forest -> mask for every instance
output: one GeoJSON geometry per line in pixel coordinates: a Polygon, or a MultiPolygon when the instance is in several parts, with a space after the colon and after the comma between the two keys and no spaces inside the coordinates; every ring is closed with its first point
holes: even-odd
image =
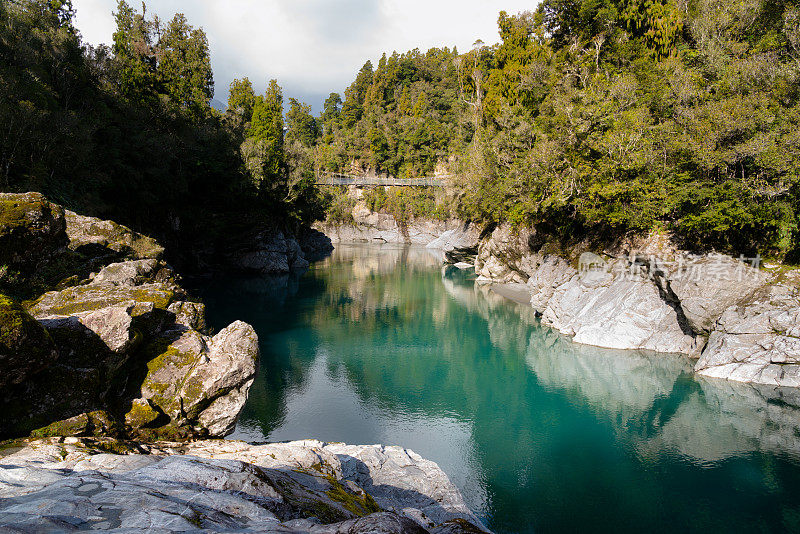
{"type": "Polygon", "coordinates": [[[247,130],[234,114],[219,113],[209,105],[215,90],[207,36],[180,14],[165,22],[120,0],[114,12],[117,26],[112,45],[95,47],[83,42],[73,23],[74,9],[70,0],[13,0],[0,3],[0,191],[40,191],[52,200],[80,212],[114,220],[159,238],[175,250],[189,250],[244,225],[272,224],[291,225],[307,224],[323,215],[322,204],[312,179],[290,181],[289,160],[284,154],[280,88],[271,87],[267,103],[260,101],[256,109],[264,124],[254,120],[247,130]],[[279,155],[264,150],[261,138],[277,134],[279,155]],[[246,141],[251,131],[256,141],[246,141]]]}
{"type": "MultiPolygon", "coordinates": [[[[403,177],[441,172],[458,175],[455,196],[434,208],[473,221],[535,226],[560,235],[644,233],[653,231],[668,233],[686,248],[762,255],[797,262],[800,144],[799,69],[800,65],[800,10],[796,1],[765,0],[543,0],[535,11],[513,15],[501,12],[498,19],[501,42],[490,47],[479,41],[466,53],[444,48],[383,56],[376,67],[368,61],[342,97],[333,93],[326,103],[314,157],[318,168],[329,170],[367,170],[403,177]]],[[[432,195],[393,193],[373,205],[420,215],[433,206],[432,195]]]]}
{"type": "Polygon", "coordinates": [[[458,217],[488,225],[509,222],[564,236],[664,232],[688,249],[762,255],[795,263],[800,261],[797,239],[800,221],[800,2],[785,0],[543,0],[533,12],[498,14],[501,42],[490,46],[478,41],[467,51],[446,48],[385,54],[374,64],[367,60],[343,95],[331,93],[318,116],[309,104],[285,97],[277,81],[270,81],[264,94],[256,94],[249,78],[233,81],[225,113],[209,106],[215,91],[207,36],[180,14],[165,22],[120,0],[115,10],[117,28],[111,47],[85,44],[73,24],[74,12],[70,0],[12,0],[0,3],[0,185],[3,191],[38,190],[73,209],[118,220],[171,243],[270,219],[299,226],[326,217],[346,219],[349,206],[340,192],[314,187],[316,172],[372,172],[406,178],[440,173],[457,176],[447,196],[424,191],[373,191],[366,196],[370,206],[407,216],[458,217]]]}

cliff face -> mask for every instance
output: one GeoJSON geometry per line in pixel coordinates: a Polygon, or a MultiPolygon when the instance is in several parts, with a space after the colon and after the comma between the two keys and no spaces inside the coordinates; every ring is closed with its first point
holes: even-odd
{"type": "Polygon", "coordinates": [[[331,241],[338,243],[392,243],[421,245],[439,249],[467,248],[476,246],[480,235],[478,226],[455,219],[448,220],[414,219],[407,221],[397,221],[392,215],[373,212],[363,202],[359,202],[352,211],[353,223],[347,224],[324,222],[315,224],[315,229],[327,235],[331,241]]]}
{"type": "Polygon", "coordinates": [[[517,230],[502,225],[480,244],[475,268],[481,282],[515,284],[529,293],[531,305],[541,316],[542,323],[574,338],[576,342],[600,347],[682,353],[699,358],[694,371],[707,376],[778,386],[800,387],[800,272],[771,273],[751,266],[746,262],[722,255],[693,255],[676,249],[664,238],[659,236],[619,243],[607,250],[593,251],[586,242],[565,247],[527,229],[517,230]]]}

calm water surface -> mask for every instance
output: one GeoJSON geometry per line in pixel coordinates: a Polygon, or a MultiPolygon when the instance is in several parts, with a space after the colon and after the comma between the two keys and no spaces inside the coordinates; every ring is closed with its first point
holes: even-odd
{"type": "Polygon", "coordinates": [[[538,324],[530,308],[506,300],[474,284],[469,274],[442,266],[436,257],[426,249],[385,246],[340,246],[331,258],[314,266],[301,279],[275,278],[228,280],[211,283],[205,291],[215,327],[239,318],[253,324],[261,336],[261,369],[233,438],[255,441],[278,441],[308,438],[362,444],[400,444],[438,463],[462,491],[472,509],[496,532],[612,531],[617,532],[772,532],[800,530],[800,410],[794,393],[692,377],[690,362],[682,357],[582,347],[538,324]]]}

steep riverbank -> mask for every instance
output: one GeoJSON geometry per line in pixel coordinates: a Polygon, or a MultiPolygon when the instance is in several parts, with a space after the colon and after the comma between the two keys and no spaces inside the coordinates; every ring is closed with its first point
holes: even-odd
{"type": "Polygon", "coordinates": [[[587,240],[564,244],[531,229],[500,226],[489,232],[462,222],[448,224],[416,219],[399,225],[391,215],[372,213],[359,204],[353,211],[354,226],[319,225],[334,241],[351,242],[379,241],[417,243],[447,251],[450,261],[462,261],[475,252],[473,264],[480,284],[504,284],[501,292],[515,300],[529,302],[544,324],[572,337],[577,343],[617,349],[639,349],[686,354],[697,359],[694,371],[705,376],[784,387],[800,387],[800,272],[779,268],[769,270],[742,259],[712,254],[699,255],[680,250],[665,236],[633,237],[597,244],[587,240]]]}
{"type": "MultiPolygon", "coordinates": [[[[0,524],[24,530],[70,530],[162,527],[171,533],[191,528],[287,532],[481,532],[480,523],[465,506],[458,491],[437,466],[402,448],[336,446],[314,442],[258,447],[221,441],[195,442],[199,438],[224,437],[233,431],[254,379],[259,358],[259,339],[252,325],[237,320],[215,333],[207,326],[205,306],[181,286],[181,279],[164,260],[165,249],[153,240],[118,224],[69,212],[36,193],[0,195],[0,421],[0,466],[0,524]]],[[[308,267],[308,259],[330,251],[330,241],[311,229],[298,237],[263,229],[257,239],[230,257],[236,272],[257,274],[298,272],[308,267]]]]}
{"type": "Polygon", "coordinates": [[[314,229],[328,236],[333,243],[386,243],[409,244],[428,246],[433,249],[450,250],[457,248],[469,248],[477,246],[480,236],[479,226],[455,219],[446,220],[420,219],[412,219],[408,221],[399,221],[390,214],[373,212],[362,202],[358,202],[351,212],[352,222],[345,224],[327,221],[314,224],[314,229]]]}

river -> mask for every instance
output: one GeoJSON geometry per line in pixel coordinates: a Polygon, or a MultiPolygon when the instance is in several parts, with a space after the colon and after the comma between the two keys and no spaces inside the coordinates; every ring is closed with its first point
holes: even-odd
{"type": "Polygon", "coordinates": [[[203,291],[212,324],[218,327],[238,318],[253,323],[262,341],[260,369],[233,439],[277,441],[311,438],[360,444],[380,443],[405,446],[438,463],[460,489],[476,514],[497,533],[586,531],[601,532],[800,532],[800,394],[692,376],[691,361],[682,356],[601,349],[579,345],[539,324],[530,307],[514,303],[473,282],[470,273],[446,267],[428,249],[390,245],[344,245],[301,277],[228,279],[211,282],[203,291]]]}

